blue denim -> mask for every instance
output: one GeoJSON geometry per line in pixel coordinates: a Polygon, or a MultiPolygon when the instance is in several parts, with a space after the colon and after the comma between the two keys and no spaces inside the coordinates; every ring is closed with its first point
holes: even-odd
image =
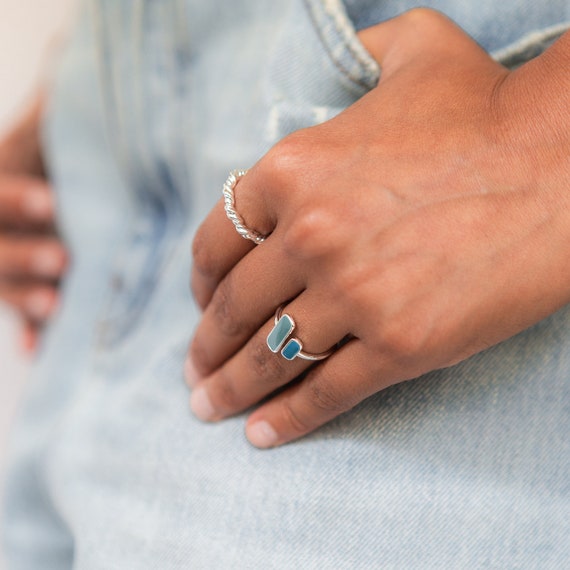
{"type": "MultiPolygon", "coordinates": [[[[413,0],[271,0],[86,0],[55,84],[45,132],[51,170],[57,192],[59,225],[74,258],[61,309],[47,332],[13,442],[12,463],[6,492],[4,541],[12,570],[250,569],[562,569],[570,560],[569,449],[570,306],[529,330],[454,367],[385,390],[308,437],[278,449],[258,451],[245,442],[243,415],[209,426],[191,416],[182,371],[187,343],[200,316],[189,295],[190,246],[193,232],[219,197],[228,170],[249,166],[288,132],[329,119],[376,85],[380,71],[354,32],[415,6],[413,0]]],[[[488,49],[513,67],[540,52],[569,26],[570,2],[521,0],[436,0],[423,3],[446,12],[488,49]]]]}

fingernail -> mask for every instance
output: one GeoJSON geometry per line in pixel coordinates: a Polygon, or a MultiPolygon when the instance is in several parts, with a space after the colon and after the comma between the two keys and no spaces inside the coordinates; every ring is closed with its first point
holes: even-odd
{"type": "Polygon", "coordinates": [[[45,320],[51,313],[55,305],[54,297],[51,294],[43,292],[37,292],[30,294],[26,301],[26,308],[30,316],[38,320],[45,320]]]}
{"type": "Polygon", "coordinates": [[[215,411],[205,388],[203,387],[196,387],[192,393],[190,404],[192,410],[196,417],[203,421],[208,421],[212,420],[215,414],[215,411]]]}
{"type": "Polygon", "coordinates": [[[45,248],[38,251],[34,256],[32,262],[33,268],[35,272],[44,276],[53,277],[59,276],[63,268],[63,256],[60,252],[52,248],[45,248]]]}
{"type": "Polygon", "coordinates": [[[246,435],[251,444],[259,448],[269,448],[275,446],[278,442],[278,435],[271,425],[265,421],[259,421],[246,428],[246,435]]]}
{"type": "Polygon", "coordinates": [[[23,194],[23,206],[26,213],[32,218],[40,220],[49,220],[53,215],[53,200],[51,195],[47,190],[38,188],[32,188],[23,194]]]}
{"type": "Polygon", "coordinates": [[[191,388],[194,388],[197,384],[199,382],[200,378],[194,366],[190,357],[187,357],[185,362],[184,369],[184,374],[187,385],[191,388]]]}

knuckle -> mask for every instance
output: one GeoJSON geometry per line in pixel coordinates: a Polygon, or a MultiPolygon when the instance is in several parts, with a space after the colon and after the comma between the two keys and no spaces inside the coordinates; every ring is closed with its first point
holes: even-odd
{"type": "Polygon", "coordinates": [[[293,401],[291,397],[283,399],[282,406],[282,413],[286,424],[292,429],[293,433],[300,435],[310,432],[314,426],[310,421],[302,417],[296,409],[293,401]]]}
{"type": "Polygon", "coordinates": [[[352,309],[360,311],[370,306],[370,290],[376,268],[366,265],[348,264],[347,262],[336,274],[333,283],[336,295],[346,301],[352,309]]]}
{"type": "Polygon", "coordinates": [[[228,378],[223,370],[222,370],[216,379],[216,383],[210,388],[209,393],[213,405],[216,410],[233,412],[242,408],[242,403],[239,392],[237,391],[234,383],[228,378]]]}
{"type": "Polygon", "coordinates": [[[212,297],[213,293],[212,289],[202,282],[195,270],[191,271],[190,289],[193,297],[203,312],[204,312],[212,297]]]}
{"type": "Polygon", "coordinates": [[[194,269],[203,276],[209,278],[215,277],[217,273],[219,265],[217,261],[211,253],[210,248],[211,243],[212,243],[207,234],[207,230],[202,226],[197,232],[192,243],[192,256],[194,269]]]}
{"type": "Polygon", "coordinates": [[[310,382],[308,387],[312,406],[328,415],[333,414],[338,414],[344,412],[347,408],[347,404],[345,400],[330,383],[325,383],[320,380],[315,380],[310,382]]]}
{"type": "Polygon", "coordinates": [[[213,369],[214,367],[208,352],[201,340],[197,337],[195,337],[190,344],[189,355],[198,373],[205,375],[209,374],[213,369]]]}
{"type": "Polygon", "coordinates": [[[253,372],[255,377],[270,384],[277,384],[276,380],[284,377],[285,371],[282,358],[278,355],[270,351],[264,338],[254,338],[251,343],[251,351],[250,358],[253,372]]]}
{"type": "Polygon", "coordinates": [[[391,356],[396,362],[411,362],[419,357],[423,353],[425,345],[427,341],[426,335],[423,331],[420,324],[409,319],[398,317],[392,319],[389,323],[384,326],[381,332],[379,340],[380,349],[391,356]]]}
{"type": "Polygon", "coordinates": [[[235,308],[236,304],[232,302],[233,297],[232,290],[231,277],[228,275],[218,286],[211,301],[212,315],[219,331],[225,336],[230,337],[239,336],[243,331],[245,327],[245,323],[236,315],[235,308]]]}
{"type": "Polygon", "coordinates": [[[285,137],[270,149],[263,160],[264,166],[270,169],[272,177],[281,174],[287,175],[290,171],[294,171],[302,167],[306,163],[308,138],[306,134],[306,130],[299,130],[285,137]]]}
{"type": "Polygon", "coordinates": [[[284,252],[288,255],[296,258],[307,259],[313,259],[321,257],[334,250],[335,220],[331,213],[326,209],[322,207],[311,208],[307,206],[302,213],[297,215],[295,219],[290,223],[283,236],[283,244],[284,252]]]}
{"type": "Polygon", "coordinates": [[[278,143],[272,147],[267,156],[270,160],[271,170],[279,172],[286,172],[291,169],[296,167],[305,155],[305,137],[302,131],[297,131],[281,139],[278,143]]]}

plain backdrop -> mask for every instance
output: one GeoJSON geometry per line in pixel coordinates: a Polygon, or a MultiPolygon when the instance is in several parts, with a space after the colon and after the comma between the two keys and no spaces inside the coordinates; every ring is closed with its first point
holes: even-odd
{"type": "MultiPolygon", "coordinates": [[[[26,104],[38,85],[48,80],[59,47],[65,41],[65,32],[70,16],[72,0],[0,0],[0,137],[10,127],[26,104]]],[[[8,434],[24,390],[30,363],[20,349],[19,324],[15,315],[0,303],[0,490],[2,486],[5,471],[8,434]]],[[[0,570],[5,569],[0,550],[0,570]]]]}

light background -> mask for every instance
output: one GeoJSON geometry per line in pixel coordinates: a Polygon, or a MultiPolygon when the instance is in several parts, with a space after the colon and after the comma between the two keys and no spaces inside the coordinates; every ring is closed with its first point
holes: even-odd
{"type": "MultiPolygon", "coordinates": [[[[0,137],[7,130],[39,84],[49,77],[50,63],[57,55],[58,46],[65,40],[65,30],[70,17],[72,0],[0,0],[0,137]]],[[[19,343],[19,326],[16,316],[6,307],[0,304],[0,489],[3,483],[6,461],[6,451],[9,431],[26,383],[29,363],[22,353],[19,343]]],[[[0,570],[5,568],[0,551],[0,570]]]]}

